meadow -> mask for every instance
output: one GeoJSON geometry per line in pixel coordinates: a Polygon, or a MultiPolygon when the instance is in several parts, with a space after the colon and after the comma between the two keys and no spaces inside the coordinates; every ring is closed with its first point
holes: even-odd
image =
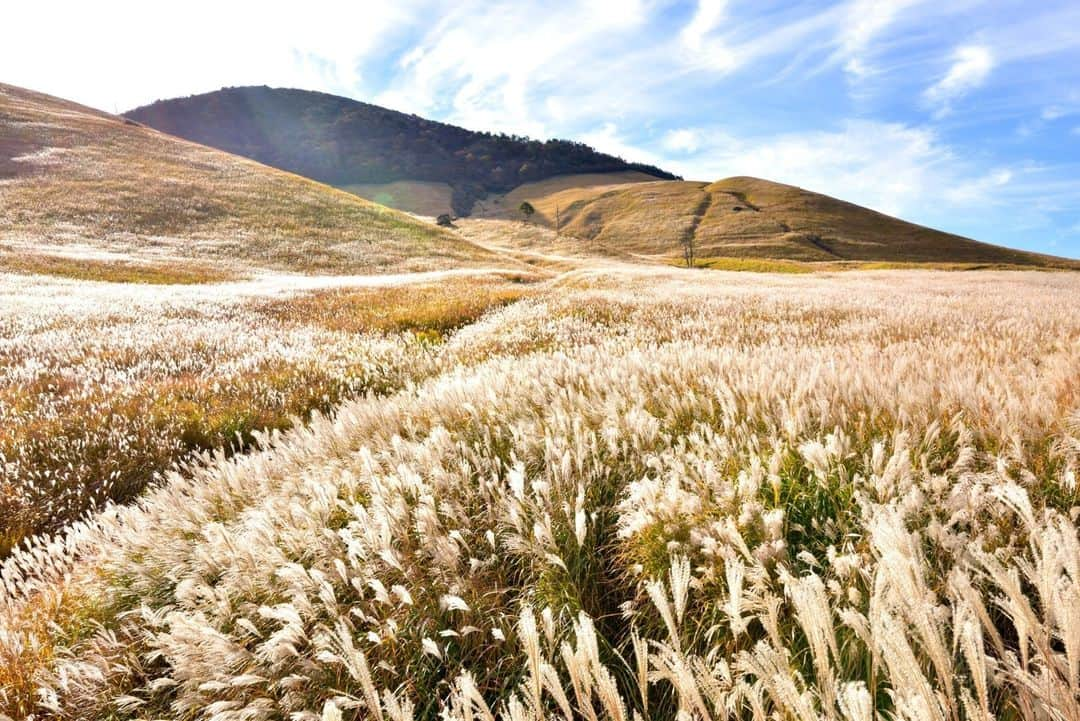
{"type": "Polygon", "coordinates": [[[233,398],[305,421],[246,428],[246,452],[175,456],[134,502],[97,508],[91,516],[18,546],[0,568],[0,715],[15,719],[344,719],[480,721],[690,719],[1065,721],[1080,718],[1080,280],[1070,273],[886,271],[776,275],[617,267],[576,270],[536,284],[456,279],[452,290],[354,289],[248,297],[204,288],[200,304],[179,285],[155,294],[59,280],[42,291],[12,288],[2,350],[6,400],[36,378],[37,395],[4,401],[5,430],[31,428],[26,418],[93,417],[76,405],[125,403],[164,376],[192,385],[198,404],[233,398]],[[364,314],[380,296],[393,311],[364,314]]]}

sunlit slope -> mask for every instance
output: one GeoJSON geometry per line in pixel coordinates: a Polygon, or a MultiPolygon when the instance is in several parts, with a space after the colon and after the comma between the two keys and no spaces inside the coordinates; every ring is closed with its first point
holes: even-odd
{"type": "Polygon", "coordinates": [[[153,131],[130,121],[55,98],[7,85],[0,86],[0,241],[10,248],[26,244],[89,245],[140,253],[148,252],[241,261],[269,267],[337,272],[426,269],[495,261],[497,257],[427,223],[316,182],[153,131]]]}
{"type": "Polygon", "coordinates": [[[747,177],[734,177],[713,183],[666,181],[608,186],[567,188],[533,200],[539,222],[553,227],[558,207],[562,233],[583,240],[583,248],[603,252],[627,252],[647,255],[676,256],[683,239],[693,237],[698,257],[778,258],[805,261],[853,261],[899,263],[951,263],[1080,267],[1078,262],[995,246],[924,227],[798,187],[747,177]]]}
{"type": "Polygon", "coordinates": [[[376,203],[410,213],[426,216],[435,216],[452,213],[452,188],[448,183],[404,180],[387,183],[375,183],[355,184],[340,186],[341,189],[376,203]]]}

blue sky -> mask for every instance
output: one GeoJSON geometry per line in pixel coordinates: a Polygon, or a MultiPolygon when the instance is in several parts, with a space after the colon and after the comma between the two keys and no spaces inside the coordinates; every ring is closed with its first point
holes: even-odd
{"type": "Polygon", "coordinates": [[[743,173],[801,185],[916,221],[991,242],[1080,258],[1080,3],[1075,0],[862,0],[787,2],[768,0],[603,0],[595,2],[397,0],[391,3],[349,2],[253,3],[194,0],[167,12],[138,2],[19,2],[5,9],[5,26],[27,31],[7,34],[0,48],[0,80],[49,92],[112,111],[228,85],[266,84],[323,90],[474,128],[581,140],[629,159],[652,162],[692,179],[709,180],[743,173]]]}

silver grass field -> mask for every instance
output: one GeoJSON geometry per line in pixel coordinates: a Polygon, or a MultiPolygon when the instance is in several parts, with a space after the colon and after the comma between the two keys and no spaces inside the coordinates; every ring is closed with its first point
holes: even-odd
{"type": "MultiPolygon", "coordinates": [[[[0,566],[0,718],[80,719],[565,721],[767,721],[1076,721],[1080,709],[1080,278],[1063,272],[868,272],[796,276],[616,269],[569,272],[432,344],[388,336],[264,330],[242,309],[188,321],[209,334],[227,334],[328,363],[345,354],[366,358],[366,377],[393,378],[376,389],[363,385],[333,410],[282,432],[261,433],[251,453],[189,457],[131,505],[104,505],[64,530],[25,541],[0,566]]],[[[213,365],[239,362],[243,344],[215,353],[213,365]]]]}

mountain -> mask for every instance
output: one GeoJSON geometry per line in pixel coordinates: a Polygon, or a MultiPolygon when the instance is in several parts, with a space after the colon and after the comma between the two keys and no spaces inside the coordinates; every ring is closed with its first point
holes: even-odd
{"type": "MultiPolygon", "coordinates": [[[[1080,262],[1000,247],[921,226],[847,202],[790,185],[749,177],[734,177],[712,183],[675,181],[569,187],[549,192],[540,184],[515,190],[514,201],[528,200],[536,207],[536,221],[554,228],[557,211],[562,235],[579,239],[583,250],[654,256],[678,256],[684,238],[693,238],[698,257],[789,259],[799,261],[989,264],[1080,268],[1080,262]]],[[[513,203],[502,203],[503,210],[494,216],[512,214],[513,203]]]]}
{"type": "Polygon", "coordinates": [[[25,243],[77,244],[139,252],[246,261],[274,268],[344,272],[441,268],[450,265],[494,262],[497,257],[435,226],[317,182],[155,131],[132,121],[21,88],[0,84],[0,241],[10,248],[25,243]]]}
{"type": "Polygon", "coordinates": [[[448,184],[453,213],[469,215],[475,201],[492,192],[506,192],[521,184],[559,175],[637,170],[660,179],[676,179],[671,173],[595,151],[582,143],[563,140],[538,141],[522,137],[477,132],[329,94],[261,86],[228,88],[200,95],[157,102],[125,113],[126,117],[172,135],[230,152],[337,186],[379,185],[401,180],[448,184]]]}

